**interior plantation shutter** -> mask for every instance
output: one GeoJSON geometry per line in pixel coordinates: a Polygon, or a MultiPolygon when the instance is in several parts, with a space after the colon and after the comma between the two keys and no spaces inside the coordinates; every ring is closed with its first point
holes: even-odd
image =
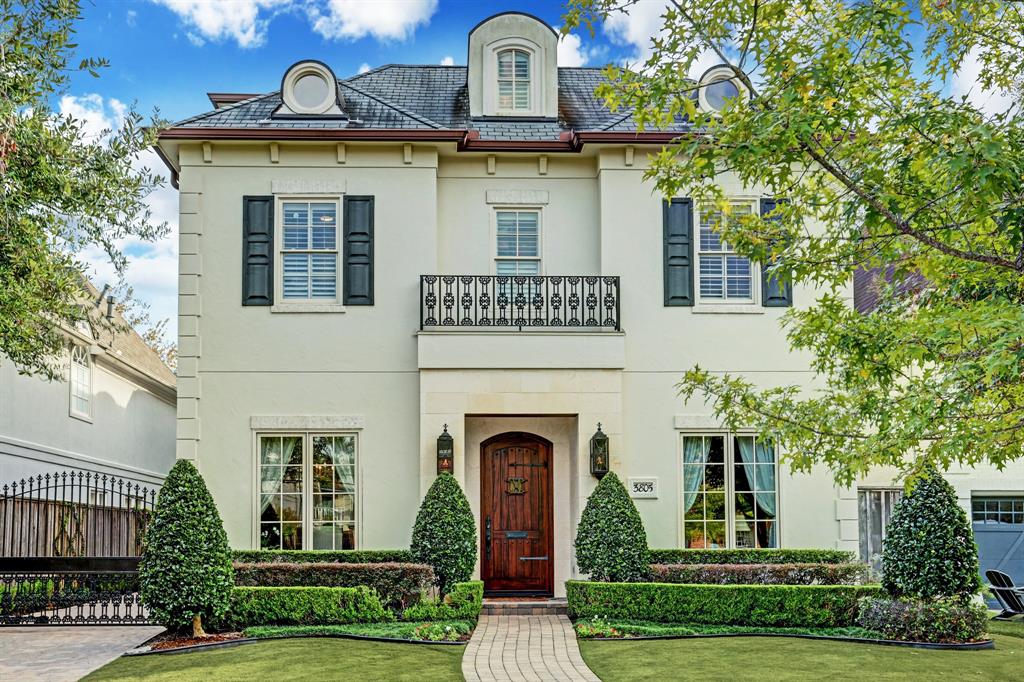
{"type": "Polygon", "coordinates": [[[273,274],[274,250],[273,240],[274,224],[274,196],[243,196],[243,205],[242,306],[268,306],[273,304],[274,279],[273,274]]]}
{"type": "MultiPolygon", "coordinates": [[[[780,279],[775,276],[770,276],[765,265],[762,265],[761,271],[762,283],[762,301],[763,307],[791,307],[793,302],[792,284],[789,278],[780,279]]],[[[773,211],[778,204],[785,203],[784,199],[761,198],[760,203],[760,212],[763,217],[773,211]]],[[[778,216],[766,218],[769,220],[779,220],[778,216]]]]}
{"type": "Polygon", "coordinates": [[[343,304],[348,305],[374,305],[374,196],[344,196],[343,217],[344,233],[343,242],[343,304]]]}
{"type": "Polygon", "coordinates": [[[675,198],[663,201],[663,249],[664,271],[664,306],[693,306],[695,301],[693,263],[693,207],[691,198],[675,198]]]}

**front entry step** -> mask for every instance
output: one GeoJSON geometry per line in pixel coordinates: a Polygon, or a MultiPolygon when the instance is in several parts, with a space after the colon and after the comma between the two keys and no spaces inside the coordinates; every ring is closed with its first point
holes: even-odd
{"type": "Polygon", "coordinates": [[[563,598],[522,599],[508,598],[485,598],[483,602],[482,615],[504,616],[559,615],[567,615],[567,601],[563,598]]]}

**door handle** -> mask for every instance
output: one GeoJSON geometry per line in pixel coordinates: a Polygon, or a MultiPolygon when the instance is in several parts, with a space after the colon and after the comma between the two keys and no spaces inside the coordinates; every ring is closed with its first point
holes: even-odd
{"type": "Polygon", "coordinates": [[[489,561],[491,557],[492,528],[491,523],[491,518],[488,514],[486,518],[485,529],[485,547],[486,557],[489,561]]]}

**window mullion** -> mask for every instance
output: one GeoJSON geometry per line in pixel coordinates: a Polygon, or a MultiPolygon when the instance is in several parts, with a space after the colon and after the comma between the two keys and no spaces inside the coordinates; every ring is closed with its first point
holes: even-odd
{"type": "Polygon", "coordinates": [[[725,476],[726,502],[725,506],[726,522],[726,548],[736,548],[735,535],[735,492],[734,469],[734,443],[735,439],[731,433],[725,433],[725,476]]]}
{"type": "Polygon", "coordinates": [[[306,432],[302,434],[303,444],[303,526],[302,534],[303,540],[302,546],[304,550],[312,550],[312,458],[310,434],[306,432]]]}

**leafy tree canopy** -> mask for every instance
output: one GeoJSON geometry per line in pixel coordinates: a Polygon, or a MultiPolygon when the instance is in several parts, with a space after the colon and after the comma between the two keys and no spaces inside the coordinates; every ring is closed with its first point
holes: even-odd
{"type": "MultiPolygon", "coordinates": [[[[994,0],[670,0],[650,58],[633,69],[609,68],[609,82],[598,90],[612,108],[631,111],[638,123],[651,130],[685,115],[699,125],[655,156],[648,172],[662,194],[727,206],[714,174],[732,171],[747,186],[786,200],[767,220],[754,216],[723,220],[721,235],[739,251],[798,283],[818,287],[816,300],[801,299],[783,318],[791,348],[806,353],[818,378],[814,392],[791,385],[763,390],[743,377],[692,368],[679,386],[682,397],[702,396],[729,427],[751,426],[785,444],[794,470],[825,462],[840,482],[849,482],[875,465],[894,465],[914,470],[930,461],[946,469],[952,462],[1002,464],[1021,456],[1024,438],[1024,146],[1021,96],[1024,86],[1024,5],[994,0]],[[729,64],[750,99],[732,99],[719,117],[700,113],[692,97],[697,85],[687,76],[708,58],[729,64]],[[950,84],[967,61],[978,66],[976,89],[1000,93],[1009,105],[1002,111],[984,110],[952,92],[950,84]],[[887,273],[876,279],[877,307],[869,314],[856,313],[849,304],[850,279],[859,268],[887,273]]],[[[632,0],[570,0],[563,31],[632,8],[632,0]]]]}
{"type": "Polygon", "coordinates": [[[144,198],[163,181],[145,168],[137,168],[139,155],[155,141],[155,129],[142,126],[143,118],[131,108],[125,112],[122,126],[97,140],[86,137],[82,123],[51,108],[51,101],[66,90],[72,73],[85,71],[95,76],[107,61],[89,57],[72,66],[74,24],[80,19],[79,4],[76,0],[0,0],[0,350],[22,373],[56,377],[60,372],[55,360],[63,355],[66,339],[60,328],[74,328],[86,321],[87,310],[82,306],[82,263],[77,257],[86,247],[101,246],[120,273],[126,264],[117,244],[127,238],[151,240],[166,234],[166,225],[153,223],[144,198]]]}

